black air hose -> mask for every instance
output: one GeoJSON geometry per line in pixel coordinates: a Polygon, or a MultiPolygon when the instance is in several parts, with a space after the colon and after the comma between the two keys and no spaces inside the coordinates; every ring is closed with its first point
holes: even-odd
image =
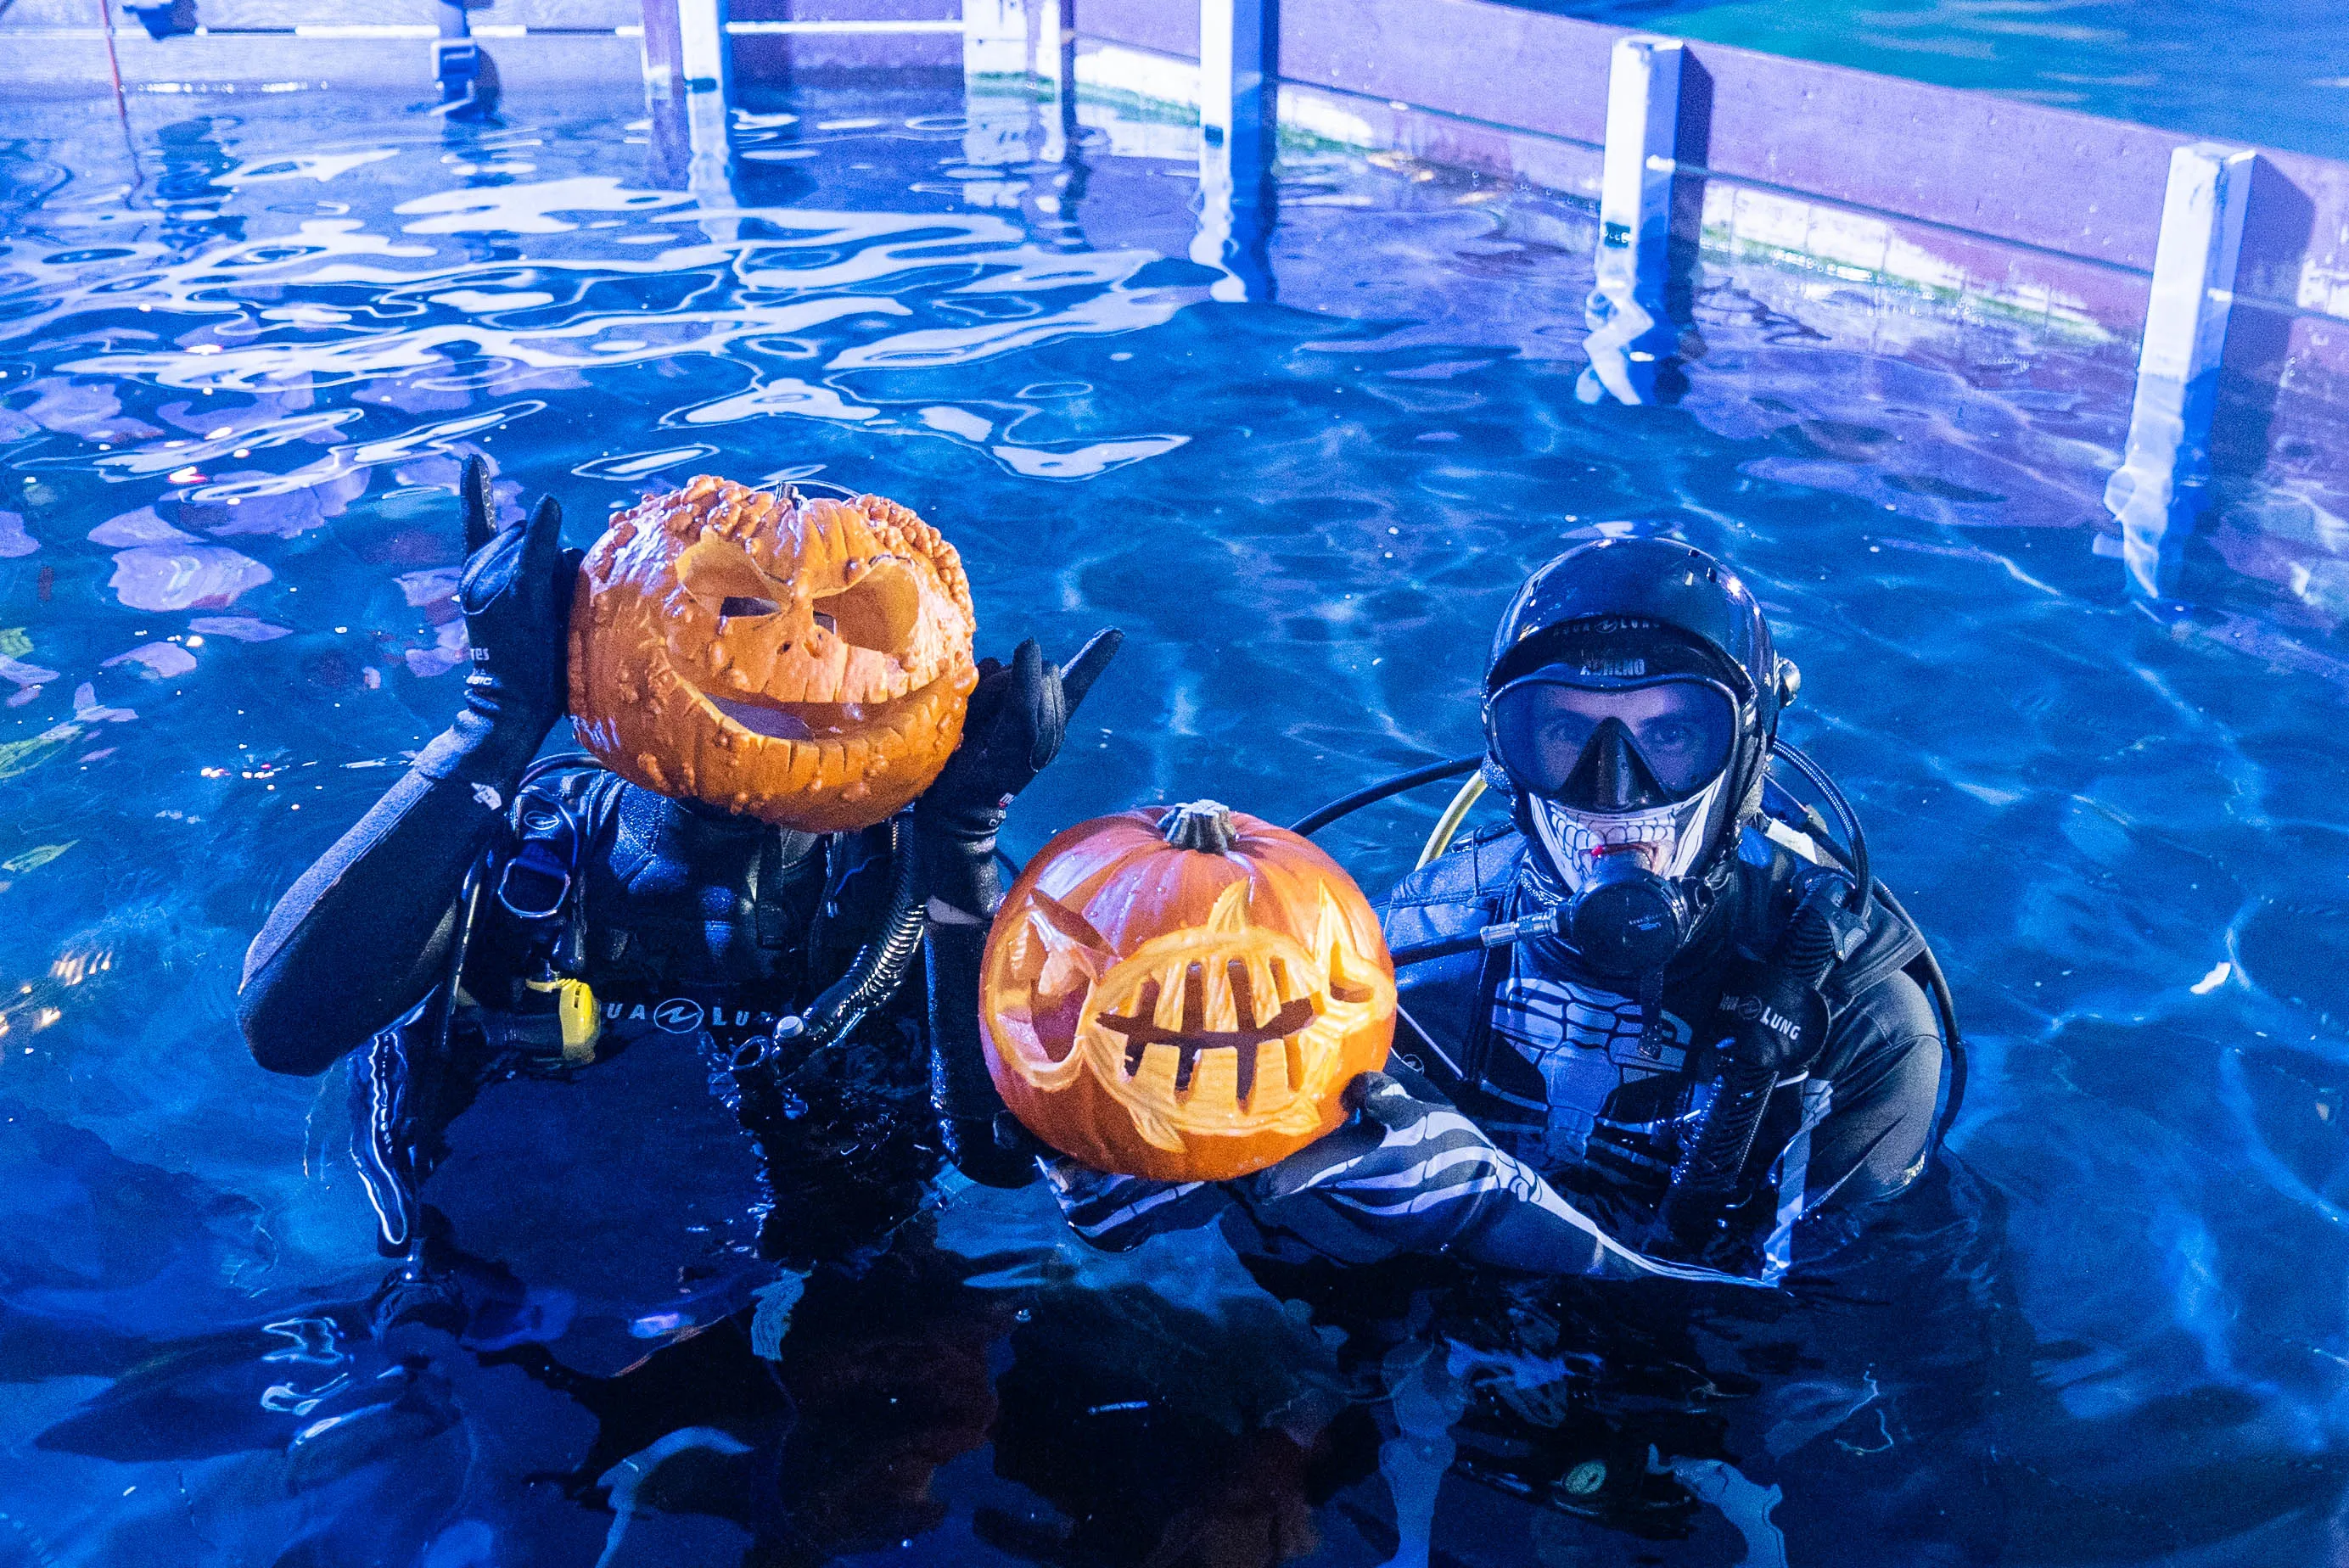
{"type": "MultiPolygon", "coordinates": [[[[1739,1061],[1733,1055],[1723,1067],[1720,1086],[1674,1171],[1659,1215],[1659,1226],[1667,1234],[1684,1234],[1711,1220],[1733,1195],[1778,1078],[1777,1064],[1739,1061]]],[[[1846,884],[1839,876],[1821,876],[1807,892],[1778,943],[1772,966],[1816,989],[1837,960],[1837,937],[1831,913],[1839,910],[1846,884]]]]}
{"type": "Polygon", "coordinates": [[[892,820],[889,849],[893,873],[889,898],[879,933],[862,948],[847,971],[800,1014],[781,1018],[769,1040],[740,1049],[730,1068],[739,1093],[738,1116],[753,1132],[782,1117],[785,1071],[801,1069],[822,1052],[847,1037],[873,1010],[885,1004],[902,985],[920,942],[924,921],[917,865],[909,825],[902,816],[892,820]]]}

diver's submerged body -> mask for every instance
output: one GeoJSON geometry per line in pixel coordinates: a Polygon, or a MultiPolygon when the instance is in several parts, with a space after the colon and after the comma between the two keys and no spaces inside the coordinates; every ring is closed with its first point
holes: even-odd
{"type": "Polygon", "coordinates": [[[983,1180],[1000,1177],[976,1037],[976,975],[987,916],[999,900],[993,838],[1010,800],[1056,751],[1069,710],[1116,645],[1099,637],[1064,682],[1029,644],[1009,669],[982,664],[960,747],[914,809],[865,831],[810,835],[639,788],[589,764],[524,769],[564,707],[564,634],[578,558],[559,549],[560,512],[548,501],[528,524],[493,530],[486,472],[473,462],[462,483],[470,560],[460,592],[475,662],[463,711],[384,798],[287,891],[249,952],[239,1016],[257,1060],[274,1070],[314,1074],[365,1046],[354,1088],[360,1158],[389,1253],[410,1260],[387,1306],[397,1316],[403,1290],[449,1319],[445,1272],[460,1274],[473,1336],[594,1341],[581,1370],[608,1370],[740,1306],[778,1260],[794,1264],[877,1239],[911,1211],[945,1155],[983,1180]],[[919,931],[926,983],[877,1000],[847,1049],[810,1053],[777,1091],[759,1135],[766,1171],[725,1109],[734,1057],[864,964],[883,927],[919,931]]]}
{"type": "Polygon", "coordinates": [[[1360,1118],[1265,1171],[1219,1186],[1143,1182],[1058,1162],[1050,1171],[1073,1225],[1097,1244],[1123,1248],[1163,1229],[1218,1219],[1244,1253],[1288,1261],[1318,1256],[1361,1264],[1425,1251],[1538,1273],[1779,1277],[1807,1233],[1816,1253],[1874,1202],[1911,1184],[1930,1152],[1943,1064],[1943,1026],[1919,977],[1932,973],[1922,936],[1885,898],[1868,896],[1765,775],[1779,712],[1796,685],[1751,595],[1720,562],[1666,540],[1609,541],[1570,550],[1527,582],[1500,627],[1485,681],[1486,779],[1510,799],[1512,824],[1473,838],[1403,881],[1386,902],[1384,933],[1398,953],[1453,939],[1468,949],[1402,968],[1394,1067],[1355,1084],[1360,1118]],[[1479,931],[1532,918],[1543,932],[1480,947],[1479,931]]]}
{"type": "MultiPolygon", "coordinates": [[[[860,1026],[850,1047],[812,1063],[794,1094],[795,1118],[760,1127],[757,1150],[727,1111],[732,1061],[850,968],[861,940],[882,924],[890,878],[891,831],[809,836],[666,799],[585,765],[550,769],[518,792],[515,831],[491,849],[444,1040],[438,994],[360,1053],[353,1078],[355,1145],[389,1247],[462,1276],[476,1337],[565,1340],[564,1357],[584,1370],[616,1371],[656,1341],[708,1325],[743,1306],[781,1261],[796,1264],[874,1241],[914,1212],[942,1158],[928,1103],[927,1032],[910,987],[860,1026]],[[542,903],[514,892],[528,875],[537,895],[558,867],[561,894],[542,903]]],[[[379,901],[415,895],[414,877],[391,874],[372,884],[379,901]]]]}

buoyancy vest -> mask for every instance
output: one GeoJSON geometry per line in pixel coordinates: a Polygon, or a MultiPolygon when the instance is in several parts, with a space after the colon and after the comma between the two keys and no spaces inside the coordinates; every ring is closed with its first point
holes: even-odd
{"type": "MultiPolygon", "coordinates": [[[[1401,971],[1396,1053],[1510,1151],[1535,1167],[1628,1243],[1664,1185],[1675,1140],[1707,1099],[1726,1031],[1716,1025],[1721,965],[1733,947],[1769,954],[1812,878],[1825,873],[1826,858],[1807,837],[1776,821],[1745,830],[1697,940],[1666,975],[1661,1031],[1643,1030],[1636,1002],[1580,971],[1571,954],[1549,944],[1473,951],[1401,971]]],[[[1397,947],[1464,934],[1534,912],[1526,880],[1527,841],[1504,824],[1473,835],[1397,885],[1382,911],[1388,944],[1397,947]]],[[[1827,1108],[1838,1061],[1833,1021],[1868,991],[1919,957],[1923,937],[1879,901],[1862,941],[1821,985],[1830,1016],[1829,1048],[1803,1080],[1775,1095],[1757,1138],[1741,1204],[1758,1220],[1781,1213],[1776,1185],[1787,1172],[1780,1158],[1827,1108]]]]}
{"type": "Polygon", "coordinates": [[[510,837],[486,865],[445,1063],[429,1064],[431,1002],[364,1057],[359,1090],[369,1113],[429,1118],[373,1143],[417,1150],[389,1202],[408,1202],[441,1254],[474,1281],[467,1296],[498,1298],[511,1334],[546,1342],[580,1371],[611,1370],[740,1307],[781,1256],[806,1257],[871,1240],[910,1213],[936,1163],[926,1124],[926,1064],[917,1011],[902,1001],[866,1022],[855,1047],[801,1084],[793,1123],[755,1145],[735,1120],[728,1067],[735,1052],[845,970],[886,900],[887,833],[814,837],[706,815],[582,766],[548,773],[516,793],[510,837]]]}

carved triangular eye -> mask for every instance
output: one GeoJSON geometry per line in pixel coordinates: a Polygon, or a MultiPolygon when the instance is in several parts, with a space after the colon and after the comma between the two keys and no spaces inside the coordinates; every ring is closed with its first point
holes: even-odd
{"type": "Polygon", "coordinates": [[[1107,943],[1082,915],[1036,888],[1028,914],[1028,932],[1042,947],[1046,955],[1034,986],[1040,996],[1062,995],[1092,985],[1116,961],[1107,943]]]}
{"type": "Polygon", "coordinates": [[[905,653],[919,617],[919,588],[912,573],[899,561],[885,559],[874,562],[864,574],[843,592],[815,600],[816,619],[852,646],[894,655],[905,653]]]}
{"type": "Polygon", "coordinates": [[[687,593],[716,613],[726,615],[773,614],[778,607],[780,589],[737,542],[719,534],[708,531],[678,558],[678,577],[687,593]]]}
{"type": "Polygon", "coordinates": [[[1354,1004],[1369,1002],[1375,994],[1371,986],[1357,982],[1350,975],[1347,920],[1326,886],[1321,890],[1311,950],[1327,969],[1329,994],[1334,1001],[1354,1004]]]}

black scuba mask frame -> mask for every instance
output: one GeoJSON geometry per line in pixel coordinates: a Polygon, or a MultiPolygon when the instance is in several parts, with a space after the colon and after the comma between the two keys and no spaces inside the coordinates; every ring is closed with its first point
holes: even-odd
{"type": "Polygon", "coordinates": [[[1634,680],[1575,678],[1552,663],[1507,681],[1485,697],[1481,708],[1487,755],[1500,767],[1516,792],[1553,801],[1566,810],[1590,816],[1642,814],[1685,802],[1701,794],[1740,761],[1741,738],[1753,715],[1740,693],[1717,676],[1676,670],[1634,680]],[[1520,749],[1530,742],[1510,735],[1505,710],[1511,698],[1548,687],[1605,698],[1674,686],[1692,687],[1719,699],[1721,711],[1711,716],[1724,730],[1716,739],[1718,757],[1684,781],[1673,783],[1669,768],[1660,770],[1620,716],[1599,718],[1572,766],[1562,771],[1556,785],[1528,775],[1520,749]]]}

